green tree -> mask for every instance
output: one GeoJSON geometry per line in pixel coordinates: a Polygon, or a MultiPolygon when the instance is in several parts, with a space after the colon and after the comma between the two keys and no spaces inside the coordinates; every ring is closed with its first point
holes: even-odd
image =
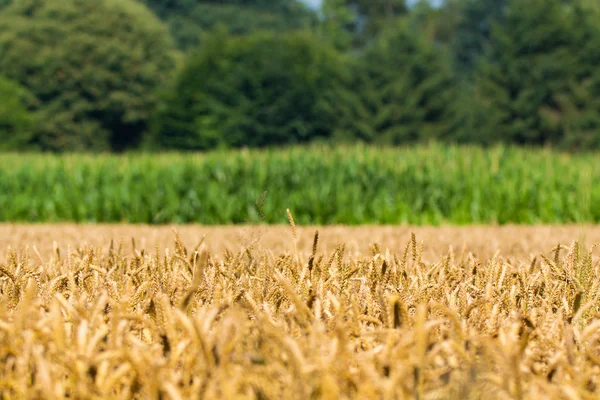
{"type": "Polygon", "coordinates": [[[453,6],[459,8],[460,17],[458,20],[455,30],[452,43],[452,51],[457,71],[460,75],[468,79],[471,75],[478,61],[483,55],[487,46],[489,46],[492,26],[502,24],[504,20],[504,15],[507,6],[510,0],[457,0],[455,4],[449,3],[445,7],[453,6]]]}
{"type": "Polygon", "coordinates": [[[320,42],[309,33],[300,32],[287,34],[261,33],[241,37],[219,34],[208,40],[197,53],[190,56],[177,81],[175,90],[164,99],[163,105],[156,116],[155,144],[162,148],[196,150],[225,146],[229,147],[248,146],[254,147],[307,142],[314,139],[329,137],[335,128],[339,114],[338,108],[343,104],[343,88],[349,76],[340,55],[326,44],[320,42]]]}
{"type": "Polygon", "coordinates": [[[462,20],[462,10],[464,0],[446,0],[441,5],[433,4],[428,0],[419,0],[411,9],[409,16],[412,21],[414,21],[422,33],[427,37],[429,41],[438,45],[449,46],[455,39],[458,25],[462,20]]]}
{"type": "Polygon", "coordinates": [[[453,77],[446,53],[438,49],[406,21],[400,21],[382,35],[380,39],[362,53],[356,64],[354,89],[361,97],[360,105],[354,108],[354,117],[347,119],[351,126],[345,125],[346,135],[356,137],[362,140],[394,144],[401,144],[424,140],[449,138],[452,134],[456,117],[453,107],[456,91],[453,77]]]}
{"type": "Polygon", "coordinates": [[[375,36],[383,30],[388,23],[398,17],[408,14],[408,8],[406,4],[406,0],[347,0],[347,4],[355,13],[360,22],[360,30],[365,34],[369,36],[375,36]]]}
{"type": "Polygon", "coordinates": [[[316,15],[304,4],[296,0],[235,0],[231,1],[189,0],[142,0],[151,8],[168,24],[172,34],[181,49],[187,50],[198,46],[207,35],[219,25],[223,25],[233,34],[247,34],[261,30],[282,32],[310,27],[316,24],[316,15]]]}
{"type": "Polygon", "coordinates": [[[503,24],[495,24],[490,35],[490,47],[476,71],[474,100],[479,117],[473,120],[473,139],[481,142],[500,141],[538,145],[563,142],[567,109],[573,100],[573,88],[581,87],[578,49],[585,33],[572,8],[560,0],[511,0],[507,8],[503,24]]]}
{"type": "Polygon", "coordinates": [[[20,150],[32,148],[32,131],[34,123],[34,115],[29,109],[34,105],[35,101],[34,97],[23,87],[17,83],[0,76],[0,150],[20,150]]]}
{"type": "Polygon", "coordinates": [[[346,4],[346,0],[324,0],[321,6],[322,20],[319,26],[320,35],[324,37],[332,43],[338,50],[347,51],[352,47],[354,41],[355,29],[355,15],[346,4]]]}
{"type": "Polygon", "coordinates": [[[169,77],[175,65],[174,50],[167,31],[157,18],[144,6],[129,0],[20,0],[9,4],[0,14],[0,73],[24,85],[40,102],[35,142],[43,149],[58,150],[119,150],[136,146],[140,141],[155,103],[154,93],[169,77]]]}
{"type": "Polygon", "coordinates": [[[190,13],[197,6],[203,4],[207,4],[219,6],[228,5],[252,8],[262,10],[268,10],[274,12],[285,14],[293,14],[301,10],[306,10],[306,6],[298,0],[141,0],[157,13],[161,17],[168,15],[190,13]]]}
{"type": "Polygon", "coordinates": [[[600,12],[600,3],[596,0],[574,0],[578,5],[580,9],[584,10],[588,12],[592,12],[593,17],[598,17],[598,14],[593,14],[593,13],[597,13],[600,12]]]}
{"type": "Polygon", "coordinates": [[[577,60],[574,71],[575,77],[569,84],[569,96],[559,96],[558,102],[564,115],[563,127],[564,133],[562,144],[568,149],[600,149],[600,71],[598,67],[600,63],[600,28],[597,23],[600,16],[600,7],[598,3],[588,0],[574,1],[572,9],[574,17],[574,23],[578,30],[582,32],[577,39],[577,44],[574,48],[577,60]]]}
{"type": "Polygon", "coordinates": [[[375,40],[385,30],[387,26],[394,23],[397,18],[406,16],[409,10],[405,0],[323,0],[323,24],[326,32],[332,35],[330,39],[339,46],[340,42],[345,44],[349,39],[355,48],[360,48],[375,40]]]}
{"type": "Polygon", "coordinates": [[[199,2],[198,0],[139,0],[145,4],[155,12],[160,18],[164,18],[170,15],[177,14],[183,14],[190,13],[193,9],[199,2]]]}

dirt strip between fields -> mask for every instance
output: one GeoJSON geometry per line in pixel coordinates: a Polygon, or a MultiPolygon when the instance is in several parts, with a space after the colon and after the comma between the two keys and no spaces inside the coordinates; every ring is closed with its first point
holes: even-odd
{"type": "MultiPolygon", "coordinates": [[[[339,245],[345,243],[348,253],[369,253],[369,244],[376,243],[384,250],[388,249],[392,252],[401,253],[411,236],[411,232],[415,232],[418,241],[424,241],[424,261],[435,262],[452,246],[457,254],[463,247],[483,259],[490,258],[498,249],[504,257],[521,258],[542,252],[547,253],[558,243],[569,246],[575,239],[588,246],[600,241],[600,226],[591,225],[563,226],[477,226],[455,227],[364,226],[356,227],[343,226],[297,227],[298,250],[303,253],[310,253],[315,230],[319,231],[319,252],[331,252],[339,245]]],[[[174,247],[173,229],[176,229],[186,247],[193,248],[205,234],[210,251],[221,253],[225,248],[234,251],[253,243],[274,253],[292,252],[294,248],[292,229],[288,226],[219,226],[215,227],[187,225],[183,226],[109,225],[45,224],[41,225],[15,224],[0,224],[0,259],[3,259],[8,246],[20,250],[26,247],[33,250],[34,246],[42,256],[49,256],[56,245],[63,251],[87,244],[107,250],[111,240],[123,242],[124,250],[131,251],[133,237],[138,249],[154,250],[157,245],[161,250],[174,247]]]]}

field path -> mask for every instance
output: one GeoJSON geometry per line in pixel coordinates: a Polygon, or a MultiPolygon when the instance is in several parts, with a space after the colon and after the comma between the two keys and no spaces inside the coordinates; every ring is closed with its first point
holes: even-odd
{"type": "MultiPolygon", "coordinates": [[[[465,245],[467,250],[484,259],[490,257],[498,250],[506,257],[521,257],[542,252],[548,253],[557,244],[569,245],[576,239],[588,246],[600,241],[600,226],[588,225],[571,225],[567,226],[477,226],[455,227],[364,226],[356,227],[343,226],[297,227],[299,252],[310,253],[314,232],[318,229],[320,234],[319,251],[331,252],[339,245],[345,243],[348,252],[368,254],[370,244],[377,243],[383,250],[388,249],[392,252],[401,253],[412,232],[416,232],[417,240],[424,242],[424,261],[438,261],[451,245],[458,253],[465,245]]],[[[63,251],[68,251],[69,246],[75,247],[87,244],[106,249],[112,239],[123,242],[125,250],[131,250],[133,237],[137,247],[151,251],[158,245],[161,249],[173,247],[173,227],[177,230],[184,244],[192,249],[205,234],[209,249],[221,253],[225,248],[235,251],[248,244],[255,243],[274,252],[293,251],[294,243],[290,226],[196,226],[192,225],[176,226],[120,225],[86,225],[64,224],[56,225],[0,224],[0,259],[4,258],[5,251],[9,246],[18,249],[36,247],[42,256],[52,253],[54,242],[63,251]]]]}

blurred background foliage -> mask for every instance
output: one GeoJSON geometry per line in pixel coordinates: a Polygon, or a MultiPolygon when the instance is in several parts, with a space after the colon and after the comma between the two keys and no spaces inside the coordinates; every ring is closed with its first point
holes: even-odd
{"type": "Polygon", "coordinates": [[[344,101],[345,92],[340,90],[350,80],[342,56],[329,46],[313,39],[312,35],[306,32],[266,33],[230,38],[222,31],[214,35],[190,58],[177,77],[174,87],[158,110],[155,127],[155,143],[158,147],[172,149],[203,150],[219,147],[262,146],[302,143],[319,138],[327,138],[336,127],[338,114],[337,109],[344,101]]]}
{"type": "Polygon", "coordinates": [[[503,143],[560,147],[571,151],[600,147],[600,50],[599,3],[595,0],[447,0],[438,2],[393,0],[323,0],[317,8],[297,0],[0,0],[0,149],[58,151],[195,150],[234,147],[260,147],[310,142],[361,142],[391,145],[435,141],[484,145],[503,143]]]}

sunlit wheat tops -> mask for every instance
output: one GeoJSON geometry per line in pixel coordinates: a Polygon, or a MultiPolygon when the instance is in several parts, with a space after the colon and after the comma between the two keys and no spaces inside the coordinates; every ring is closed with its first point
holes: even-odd
{"type": "MultiPolygon", "coordinates": [[[[332,253],[319,253],[319,233],[314,233],[311,246],[297,250],[298,258],[286,252],[276,254],[259,244],[219,255],[212,252],[210,236],[190,251],[175,232],[174,248],[144,249],[133,239],[131,251],[122,243],[111,242],[105,249],[86,246],[30,257],[27,251],[6,250],[0,270],[0,388],[2,398],[52,398],[183,399],[193,398],[304,399],[541,399],[548,398],[591,399],[600,397],[600,265],[596,256],[577,241],[532,258],[506,259],[499,254],[483,261],[467,251],[456,254],[451,250],[433,260],[423,260],[423,247],[414,234],[398,254],[375,243],[366,257],[340,246],[332,253]]],[[[289,212],[294,241],[300,236],[289,212]]]]}

